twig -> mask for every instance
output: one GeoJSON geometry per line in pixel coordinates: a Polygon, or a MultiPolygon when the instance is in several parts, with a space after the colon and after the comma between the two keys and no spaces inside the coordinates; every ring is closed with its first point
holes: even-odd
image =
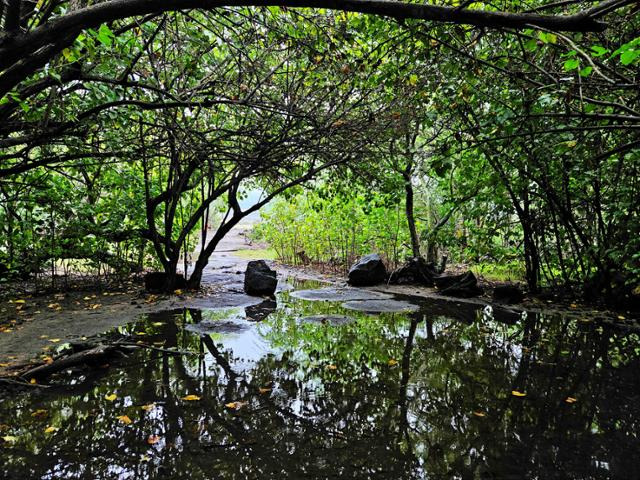
{"type": "Polygon", "coordinates": [[[32,383],[24,382],[4,377],[0,377],[0,382],[1,382],[23,386],[32,387],[46,388],[50,388],[50,385],[44,385],[36,383],[32,383]]]}

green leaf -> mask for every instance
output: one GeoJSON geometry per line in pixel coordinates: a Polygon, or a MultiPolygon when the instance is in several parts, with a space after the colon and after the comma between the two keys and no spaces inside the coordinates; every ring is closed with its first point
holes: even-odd
{"type": "Polygon", "coordinates": [[[106,24],[102,24],[98,30],[97,39],[99,42],[106,46],[111,46],[113,42],[114,34],[106,24]]]}
{"type": "Polygon", "coordinates": [[[524,46],[525,50],[530,52],[535,51],[538,47],[538,43],[536,39],[529,39],[528,41],[524,43],[524,46]]]}
{"type": "Polygon", "coordinates": [[[575,69],[579,67],[580,63],[579,59],[572,58],[564,62],[564,70],[566,71],[570,71],[575,69]]]}
{"type": "Polygon", "coordinates": [[[620,56],[620,60],[623,65],[629,65],[635,61],[640,55],[640,51],[638,50],[625,50],[620,56]]]}
{"type": "Polygon", "coordinates": [[[557,43],[557,37],[555,34],[542,32],[538,32],[538,37],[542,42],[546,44],[548,43],[553,44],[557,43]]]}
{"type": "Polygon", "coordinates": [[[66,48],[62,51],[62,53],[64,57],[69,63],[74,63],[77,59],[77,57],[75,53],[72,49],[66,48]]]}
{"type": "Polygon", "coordinates": [[[594,57],[599,57],[609,52],[609,50],[603,47],[598,45],[595,45],[591,47],[591,49],[594,57]]]}
{"type": "Polygon", "coordinates": [[[580,76],[585,77],[589,76],[591,73],[594,67],[588,66],[579,71],[580,76]]]}

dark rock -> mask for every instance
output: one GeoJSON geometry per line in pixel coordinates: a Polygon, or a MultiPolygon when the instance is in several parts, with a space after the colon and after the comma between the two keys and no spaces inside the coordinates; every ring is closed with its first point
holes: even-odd
{"type": "MultiPolygon", "coordinates": [[[[167,274],[164,272],[150,272],[145,275],[144,280],[145,290],[152,292],[165,291],[167,283],[167,274]]],[[[179,289],[186,288],[186,282],[182,274],[176,274],[173,289],[179,289]]]]}
{"type": "Polygon", "coordinates": [[[482,289],[477,285],[477,280],[474,274],[470,271],[459,275],[443,275],[434,277],[435,286],[439,289],[439,294],[457,297],[467,298],[479,295],[482,293],[482,289]]]}
{"type": "Polygon", "coordinates": [[[385,281],[387,274],[386,269],[382,260],[378,254],[370,254],[363,257],[350,268],[348,275],[348,283],[354,286],[367,286],[379,284],[385,281]]]}
{"type": "Polygon", "coordinates": [[[247,267],[245,274],[244,285],[244,290],[248,295],[261,296],[266,295],[270,296],[274,294],[277,284],[277,273],[268,266],[264,260],[249,261],[247,267]]]}
{"type": "Polygon", "coordinates": [[[494,288],[493,293],[493,300],[499,302],[511,304],[519,303],[523,301],[524,295],[522,291],[518,286],[514,285],[502,285],[494,288]]]}
{"type": "Polygon", "coordinates": [[[409,260],[401,267],[392,272],[389,281],[390,284],[404,285],[409,284],[418,284],[428,286],[434,286],[434,277],[438,275],[435,268],[432,263],[427,263],[423,257],[414,257],[409,260]]]}
{"type": "Polygon", "coordinates": [[[436,287],[441,290],[445,289],[459,282],[465,274],[453,275],[442,274],[434,277],[434,283],[436,287]]]}

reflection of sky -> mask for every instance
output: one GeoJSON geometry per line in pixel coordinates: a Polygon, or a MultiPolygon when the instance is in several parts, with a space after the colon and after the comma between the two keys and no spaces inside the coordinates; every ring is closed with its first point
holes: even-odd
{"type": "MultiPolygon", "coordinates": [[[[228,351],[232,354],[231,362],[233,370],[236,374],[243,374],[251,370],[260,359],[274,351],[269,342],[265,339],[263,331],[269,328],[265,325],[247,321],[244,308],[240,307],[218,310],[209,310],[203,311],[202,320],[199,324],[188,324],[185,329],[196,335],[209,335],[221,352],[228,351]]],[[[206,368],[211,371],[220,371],[220,367],[212,355],[206,354],[205,359],[206,368]]]]}

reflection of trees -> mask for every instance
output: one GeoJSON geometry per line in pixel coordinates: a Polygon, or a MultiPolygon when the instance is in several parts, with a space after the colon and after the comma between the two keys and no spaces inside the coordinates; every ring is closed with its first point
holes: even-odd
{"type": "MultiPolygon", "coordinates": [[[[135,478],[302,478],[325,478],[331,474],[344,478],[474,478],[483,477],[548,478],[635,478],[638,474],[632,450],[640,433],[640,407],[637,401],[640,340],[585,323],[538,315],[504,323],[490,318],[468,323],[422,311],[409,317],[394,315],[370,316],[349,312],[357,321],[346,325],[301,324],[288,312],[279,309],[259,325],[276,349],[248,368],[236,368],[233,354],[210,336],[200,337],[185,331],[180,324],[202,320],[198,311],[152,318],[129,329],[144,332],[149,341],[164,341],[165,346],[207,353],[205,357],[178,356],[149,350],[137,352],[122,369],[104,370],[98,386],[89,391],[86,382],[67,395],[39,393],[0,405],[1,424],[11,411],[20,430],[21,442],[10,450],[4,448],[0,476],[23,478],[89,478],[114,478],[117,472],[128,472],[135,478]],[[52,417],[43,423],[30,416],[38,407],[50,410],[52,417]],[[249,403],[236,412],[223,405],[237,400],[249,403]],[[62,429],[49,437],[41,432],[48,423],[62,429]],[[120,414],[128,414],[134,422],[126,427],[116,419],[120,414]],[[193,392],[203,399],[189,403],[180,398],[193,392]],[[146,414],[139,406],[156,402],[157,408],[146,414]],[[146,443],[152,433],[163,438],[155,446],[146,443]],[[513,388],[528,393],[524,399],[511,396],[513,388]],[[104,395],[117,391],[118,399],[111,404],[104,395]],[[579,400],[571,406],[563,400],[569,395],[579,400]],[[268,384],[273,390],[266,395],[258,390],[268,384]],[[604,461],[612,471],[600,468],[604,461]]],[[[299,316],[336,311],[333,305],[306,303],[299,316]]]]}

